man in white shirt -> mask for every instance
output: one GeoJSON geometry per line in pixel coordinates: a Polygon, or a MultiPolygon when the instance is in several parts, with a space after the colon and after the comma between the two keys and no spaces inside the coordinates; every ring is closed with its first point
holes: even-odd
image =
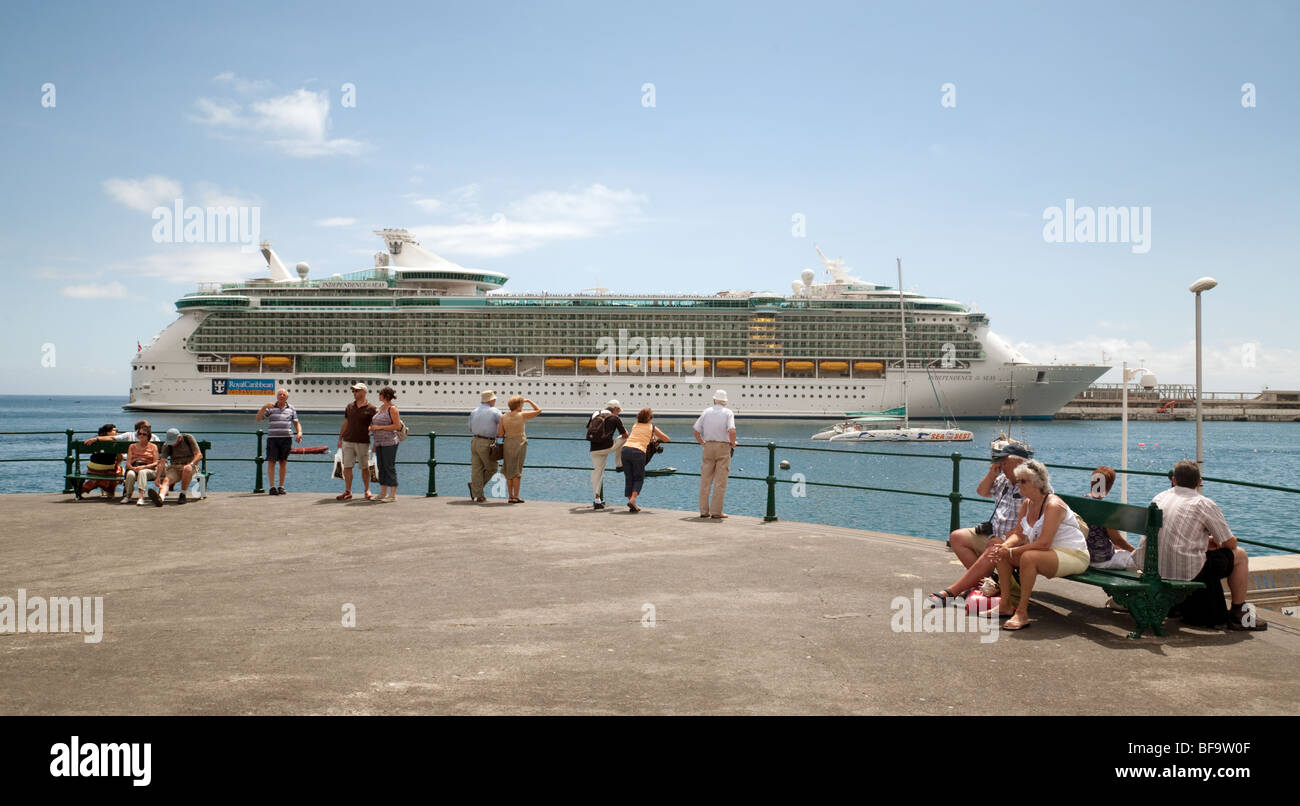
{"type": "Polygon", "coordinates": [[[702,446],[702,460],[699,499],[699,512],[701,518],[709,517],[719,519],[729,517],[722,512],[725,496],[732,450],[737,443],[734,414],[726,405],[727,393],[720,389],[714,393],[712,406],[703,412],[693,426],[694,437],[702,446]]]}
{"type": "MultiPolygon", "coordinates": [[[[1254,605],[1245,603],[1248,580],[1248,558],[1229,528],[1218,504],[1198,492],[1201,482],[1199,466],[1194,461],[1184,460],[1176,464],[1171,475],[1171,487],[1157,495],[1152,501],[1162,510],[1162,526],[1159,534],[1158,571],[1162,578],[1200,581],[1206,584],[1206,592],[1195,592],[1182,606],[1183,618],[1190,623],[1220,626],[1226,618],[1228,628],[1234,630],[1265,630],[1268,624],[1257,618],[1254,605]],[[1233,606],[1225,612],[1220,580],[1227,578],[1233,606]]],[[[1133,557],[1140,570],[1145,560],[1145,537],[1133,557]]]]}
{"type": "Polygon", "coordinates": [[[469,417],[468,426],[472,434],[471,443],[471,460],[472,476],[469,485],[470,497],[477,502],[482,503],[487,502],[483,492],[486,484],[498,471],[498,462],[491,457],[492,448],[495,445],[502,414],[495,406],[496,398],[494,391],[486,390],[481,393],[481,405],[472,411],[469,417]]]}

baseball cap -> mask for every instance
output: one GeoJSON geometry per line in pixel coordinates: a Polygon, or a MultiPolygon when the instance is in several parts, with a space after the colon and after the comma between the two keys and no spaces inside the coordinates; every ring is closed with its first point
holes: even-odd
{"type": "Polygon", "coordinates": [[[994,460],[1005,458],[1010,456],[1014,456],[1026,459],[1032,458],[1034,454],[1032,449],[1028,446],[1019,442],[1007,440],[1000,440],[992,444],[992,451],[991,455],[994,460]]]}
{"type": "Polygon", "coordinates": [[[351,389],[355,390],[368,391],[368,387],[363,383],[359,382],[352,385],[351,389]]]}
{"type": "Polygon", "coordinates": [[[166,433],[166,440],[167,444],[173,444],[179,442],[182,435],[178,428],[169,428],[166,433]]]}

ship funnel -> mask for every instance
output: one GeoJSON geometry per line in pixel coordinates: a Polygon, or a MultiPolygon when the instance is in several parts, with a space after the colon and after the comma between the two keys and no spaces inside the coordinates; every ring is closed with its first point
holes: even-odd
{"type": "Polygon", "coordinates": [[[384,239],[391,257],[391,265],[395,268],[425,268],[434,267],[459,270],[463,268],[425,249],[404,229],[383,229],[374,233],[384,239]]]}
{"type": "Polygon", "coordinates": [[[291,282],[295,280],[273,249],[270,241],[263,241],[260,245],[260,251],[267,263],[273,281],[277,283],[284,282],[291,282]]]}

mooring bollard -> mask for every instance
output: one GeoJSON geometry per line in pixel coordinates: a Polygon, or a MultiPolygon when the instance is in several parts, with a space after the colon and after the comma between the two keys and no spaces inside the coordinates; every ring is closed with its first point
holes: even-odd
{"type": "Polygon", "coordinates": [[[954,452],[951,457],[953,463],[952,480],[952,490],[949,496],[951,504],[950,531],[955,531],[960,528],[960,505],[961,501],[960,482],[960,462],[962,458],[960,452],[954,452]]]}
{"type": "Polygon", "coordinates": [[[263,465],[265,459],[263,453],[263,438],[264,432],[261,428],[255,431],[257,444],[255,460],[256,469],[254,493],[263,493],[263,465]]]}
{"type": "Polygon", "coordinates": [[[428,481],[426,497],[437,497],[436,484],[436,456],[435,452],[436,432],[432,431],[428,433],[429,441],[429,458],[427,462],[428,468],[428,481]]]}
{"type": "Polygon", "coordinates": [[[775,464],[775,452],[776,446],[774,442],[769,442],[767,446],[769,454],[768,458],[767,493],[767,505],[764,522],[772,522],[778,520],[776,513],[776,487],[775,464]]]}

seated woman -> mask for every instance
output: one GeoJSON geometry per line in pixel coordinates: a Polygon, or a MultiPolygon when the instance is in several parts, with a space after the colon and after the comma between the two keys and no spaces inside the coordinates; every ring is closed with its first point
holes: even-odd
{"type": "MultiPolygon", "coordinates": [[[[1095,525],[1089,525],[1086,537],[1090,558],[1090,564],[1094,567],[1104,569],[1131,569],[1135,566],[1132,556],[1135,548],[1123,538],[1119,531],[1095,525]]],[[[1100,466],[1092,474],[1088,498],[1102,499],[1110,492],[1116,477],[1116,472],[1108,466],[1100,466]]]]}
{"type": "Polygon", "coordinates": [[[648,456],[647,451],[650,441],[654,439],[664,442],[671,442],[666,434],[652,424],[653,412],[648,406],[638,412],[636,425],[632,428],[621,452],[625,478],[625,494],[628,500],[628,509],[634,513],[641,511],[636,502],[641,491],[645,476],[645,469],[648,456]]]}
{"type": "Polygon", "coordinates": [[[133,491],[138,483],[137,505],[144,506],[149,482],[151,478],[156,478],[159,456],[158,447],[151,442],[152,434],[151,429],[146,421],[137,422],[136,442],[132,443],[126,452],[126,466],[124,491],[121,503],[128,504],[133,491]]]}
{"type": "Polygon", "coordinates": [[[1015,528],[1004,541],[991,541],[987,549],[956,583],[929,597],[930,605],[941,606],[948,600],[978,584],[995,567],[1002,582],[1002,598],[997,610],[987,614],[1005,617],[1014,609],[1015,615],[1003,626],[1012,630],[1024,628],[1031,623],[1027,616],[1028,599],[1037,576],[1057,577],[1081,573],[1089,567],[1087,543],[1077,518],[1064,501],[1052,493],[1049,474],[1045,466],[1037,460],[1030,460],[1016,467],[1013,476],[1024,500],[1020,507],[1015,528]],[[1018,585],[1012,568],[1019,570],[1020,580],[1018,585]]]}
{"type": "MultiPolygon", "coordinates": [[[[84,482],[81,493],[85,495],[96,489],[103,489],[106,498],[111,499],[115,492],[117,484],[121,483],[121,463],[122,455],[115,452],[102,451],[92,453],[87,463],[87,475],[105,477],[103,481],[92,480],[84,482]]],[[[84,444],[89,445],[98,442],[112,442],[118,440],[118,433],[114,424],[107,424],[99,427],[97,437],[86,440],[84,444]]]]}

